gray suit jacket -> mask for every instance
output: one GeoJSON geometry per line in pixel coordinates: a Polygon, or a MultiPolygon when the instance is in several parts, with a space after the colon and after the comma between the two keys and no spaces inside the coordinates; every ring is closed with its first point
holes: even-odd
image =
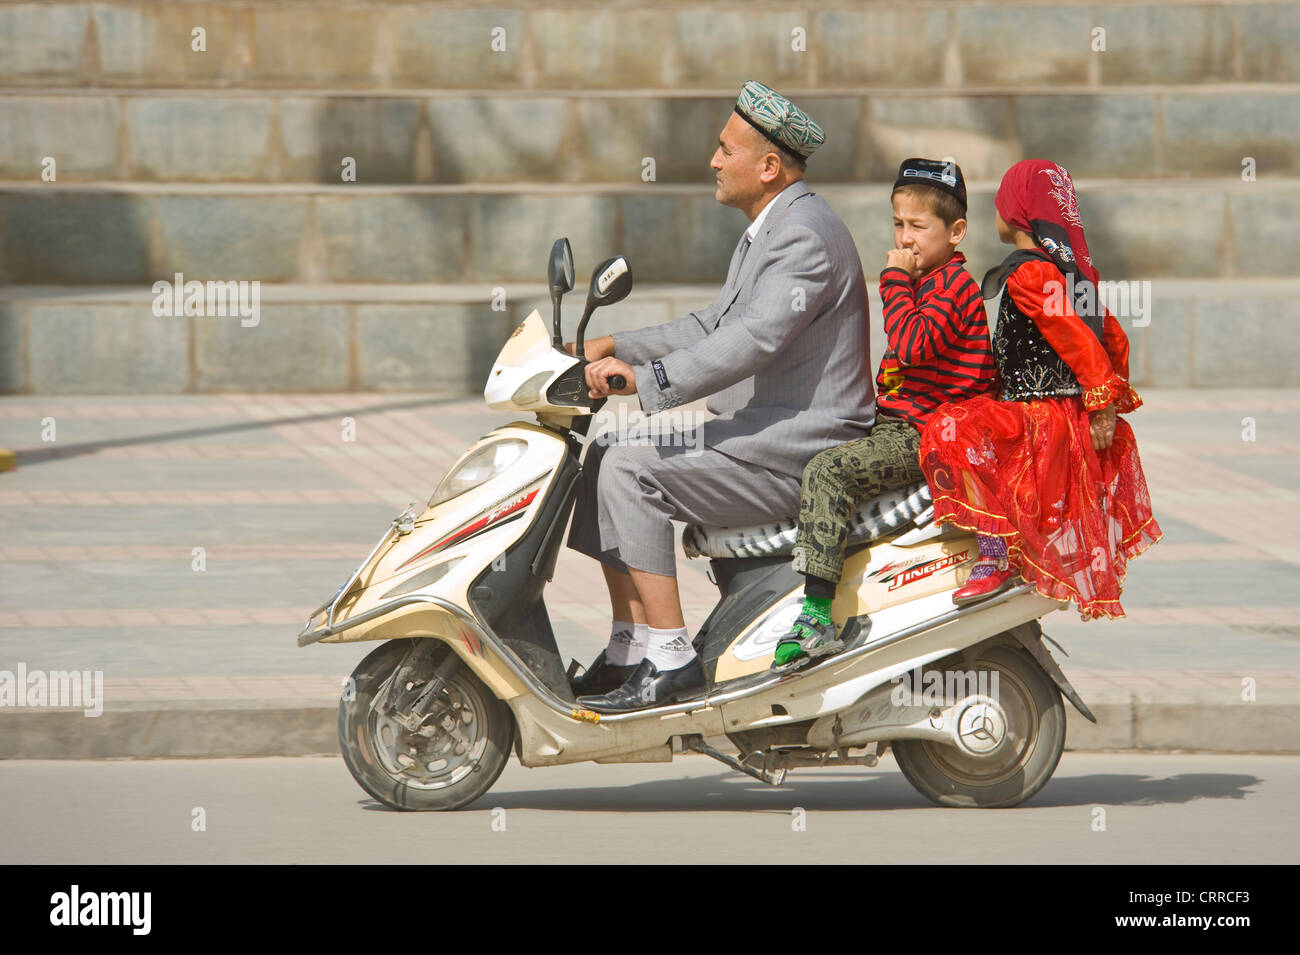
{"type": "Polygon", "coordinates": [[[634,367],[642,410],[655,413],[709,395],[708,409],[718,417],[703,424],[703,444],[730,456],[785,474],[801,475],[810,458],[825,449],[866,435],[875,420],[875,401],[870,366],[868,299],[860,258],[846,225],[802,180],[777,196],[742,263],[743,235],[733,255],[725,287],[710,305],[673,322],[614,335],[615,356],[634,367]]]}

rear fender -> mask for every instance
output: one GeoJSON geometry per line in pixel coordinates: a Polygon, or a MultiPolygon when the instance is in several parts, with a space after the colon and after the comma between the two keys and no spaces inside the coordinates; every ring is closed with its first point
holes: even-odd
{"type": "Polygon", "coordinates": [[[1010,629],[1007,633],[1014,637],[1017,643],[1025,649],[1050,677],[1061,692],[1086,719],[1095,724],[1096,718],[1073,687],[1049,651],[1041,642],[1043,634],[1040,624],[1036,619],[1010,629]]]}

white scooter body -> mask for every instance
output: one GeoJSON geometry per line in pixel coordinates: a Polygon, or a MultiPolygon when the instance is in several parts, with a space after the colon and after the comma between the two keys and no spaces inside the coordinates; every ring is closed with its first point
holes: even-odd
{"type": "Polygon", "coordinates": [[[789,556],[725,557],[737,547],[725,529],[693,529],[702,548],[714,547],[713,568],[723,597],[695,640],[711,682],[704,698],[615,715],[587,712],[576,705],[542,601],[567,524],[580,467],[580,442],[594,409],[582,383],[582,362],[555,348],[541,315],[534,310],[505,344],[488,378],[484,397],[493,409],[534,412],[538,423],[518,421],[495,429],[468,448],[420,513],[411,508],[395,519],[366,560],[309,620],[297,642],[393,641],[362,662],[339,707],[343,752],[362,787],[394,808],[455,808],[481,796],[499,772],[511,739],[520,762],[531,767],[576,762],[665,762],[690,749],[777,785],[797,765],[873,764],[890,740],[909,779],[933,800],[953,805],[1012,805],[1047,782],[1064,742],[1064,716],[1058,689],[1089,715],[1039,640],[1038,617],[1064,606],[1023,585],[964,610],[953,606],[950,593],[964,583],[977,555],[973,535],[930,525],[928,509],[917,515],[917,493],[892,513],[899,529],[851,551],[831,612],[849,648],[791,673],[769,670],[776,643],[792,622],[802,598],[802,578],[789,569],[789,556]],[[1003,700],[984,683],[927,693],[918,682],[934,664],[942,673],[1000,674],[1003,700]],[[720,752],[710,742],[726,735],[742,753],[739,758],[720,752]],[[951,785],[997,767],[989,785],[951,785]],[[503,710],[492,698],[508,705],[511,727],[501,728],[503,710]]]}

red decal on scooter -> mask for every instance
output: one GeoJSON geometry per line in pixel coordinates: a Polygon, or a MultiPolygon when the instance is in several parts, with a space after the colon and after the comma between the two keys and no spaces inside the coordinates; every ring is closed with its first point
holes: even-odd
{"type": "Polygon", "coordinates": [[[400,570],[412,563],[451,543],[459,542],[486,528],[490,525],[521,510],[533,501],[540,489],[535,489],[512,503],[500,505],[478,520],[427,548],[401,564],[396,570],[400,570]]]}
{"type": "Polygon", "coordinates": [[[894,561],[883,566],[870,574],[869,578],[878,578],[882,580],[889,579],[901,568],[907,565],[907,562],[898,561],[894,561]]]}
{"type": "Polygon", "coordinates": [[[964,562],[968,551],[958,553],[947,556],[901,571],[888,589],[890,591],[933,575],[937,572],[964,562]]]}

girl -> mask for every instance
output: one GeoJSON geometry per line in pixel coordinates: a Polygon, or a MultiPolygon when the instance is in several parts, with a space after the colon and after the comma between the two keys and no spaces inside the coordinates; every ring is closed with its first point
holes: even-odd
{"type": "Polygon", "coordinates": [[[1154,517],[1132,430],[1116,413],[1138,409],[1142,401],[1128,384],[1128,341],[1121,327],[1097,299],[1098,274],[1089,257],[1072,180],[1064,168],[1044,160],[1024,160],[1006,171],[995,199],[999,237],[1017,250],[984,278],[983,295],[990,298],[1003,288],[992,346],[1001,378],[1001,400],[982,397],[938,408],[922,436],[921,463],[932,490],[937,520],[978,532],[980,557],[966,586],[953,595],[958,605],[984,599],[1006,588],[1017,573],[1048,598],[1075,601],[1083,618],[1124,616],[1119,600],[1127,562],[1163,536],[1154,517]]]}

